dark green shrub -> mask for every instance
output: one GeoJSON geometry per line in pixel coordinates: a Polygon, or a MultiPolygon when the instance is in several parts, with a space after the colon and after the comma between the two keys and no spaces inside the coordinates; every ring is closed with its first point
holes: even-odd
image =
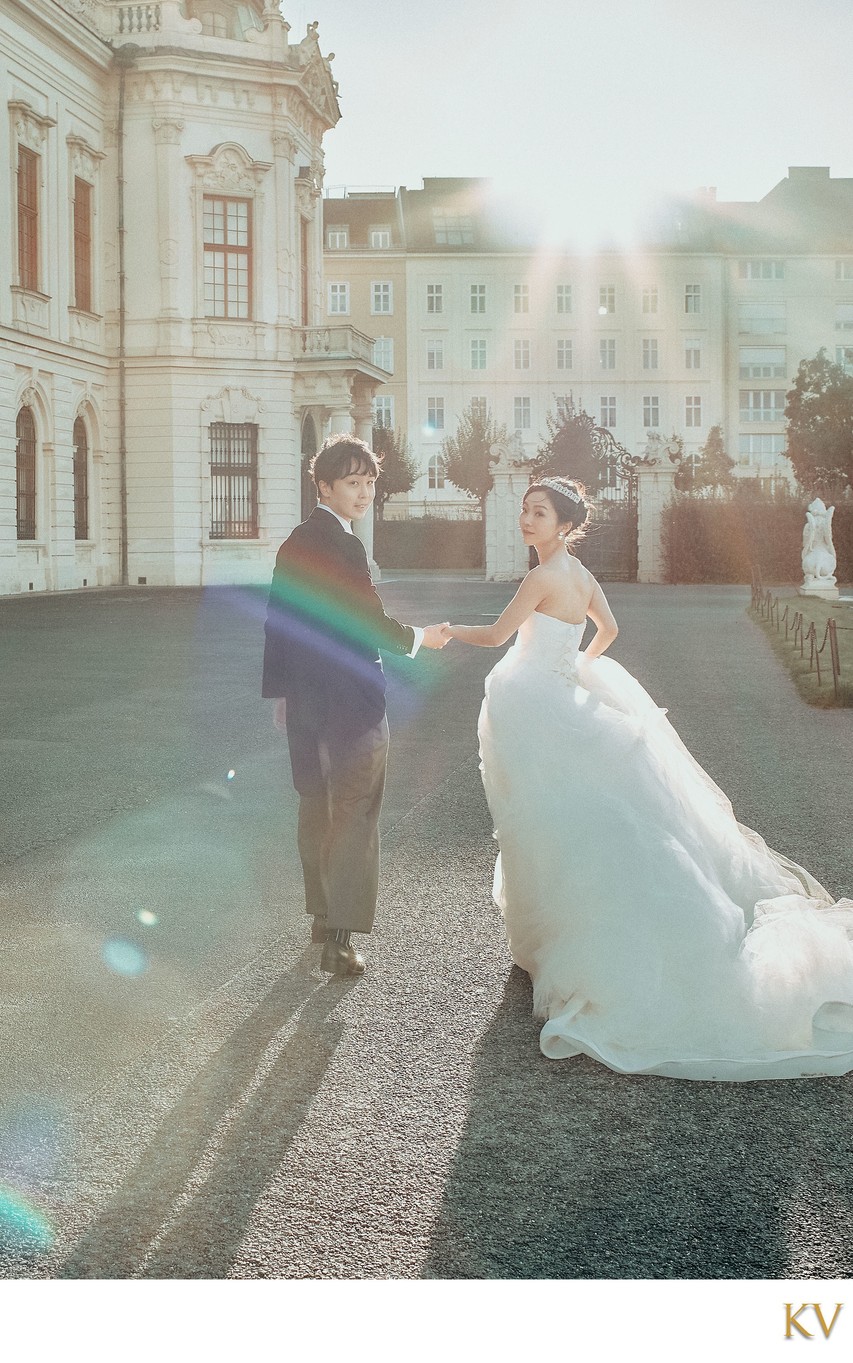
{"type": "Polygon", "coordinates": [[[374,529],[374,558],[381,569],[483,569],[483,528],[480,520],[448,520],[435,517],[423,517],[396,521],[376,521],[374,529]]]}
{"type": "MultiPolygon", "coordinates": [[[[750,583],[754,565],[765,583],[797,583],[802,580],[801,554],[806,502],[792,499],[783,501],[739,496],[729,500],[703,499],[679,495],[663,509],[661,531],[665,578],[671,583],[750,583]]],[[[836,506],[833,524],[833,537],[838,561],[836,573],[839,582],[853,582],[853,504],[845,503],[836,506]]]]}

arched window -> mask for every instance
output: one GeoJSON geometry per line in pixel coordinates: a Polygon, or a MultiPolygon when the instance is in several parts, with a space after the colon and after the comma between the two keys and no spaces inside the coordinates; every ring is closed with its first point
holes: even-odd
{"type": "Polygon", "coordinates": [[[89,536],[88,442],[88,438],[85,422],[78,416],[73,425],[73,471],[75,540],[87,540],[89,536]]]}
{"type": "Polygon", "coordinates": [[[36,432],[34,419],[31,410],[24,406],[18,413],[16,424],[16,472],[17,494],[17,539],[22,540],[36,540],[36,432]]]}
{"type": "Polygon", "coordinates": [[[445,476],[441,456],[437,454],[433,454],[430,458],[428,464],[428,485],[429,489],[441,489],[445,487],[445,476]]]}

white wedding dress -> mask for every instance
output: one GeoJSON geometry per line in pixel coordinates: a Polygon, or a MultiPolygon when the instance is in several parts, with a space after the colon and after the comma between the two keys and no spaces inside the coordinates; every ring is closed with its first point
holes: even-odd
{"type": "Polygon", "coordinates": [[[488,677],[479,726],[482,775],[499,846],[494,895],[504,915],[513,960],[533,977],[535,1013],[546,1020],[539,1040],[544,1055],[558,1059],[584,1053],[617,1071],[699,1079],[746,1080],[843,1073],[853,1068],[853,900],[836,902],[809,873],[769,848],[755,832],[737,823],[728,799],[691,756],[664,715],[632,675],[610,658],[587,660],[578,650],[585,628],[534,612],[488,677]]]}

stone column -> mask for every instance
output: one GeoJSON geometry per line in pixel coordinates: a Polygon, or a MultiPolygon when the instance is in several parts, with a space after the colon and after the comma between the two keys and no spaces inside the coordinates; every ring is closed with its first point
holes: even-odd
{"type": "Polygon", "coordinates": [[[277,325],[283,329],[301,323],[296,300],[295,275],[296,260],[293,241],[295,213],[293,177],[293,161],[296,150],[296,141],[291,131],[276,128],[272,135],[274,155],[276,238],[277,325]]]}
{"type": "MultiPolygon", "coordinates": [[[[373,554],[375,507],[372,507],[362,520],[354,524],[354,529],[364,544],[370,564],[373,581],[379,580],[381,574],[373,554]]],[[[355,435],[372,447],[372,404],[368,401],[355,401],[353,408],[355,435]]]]}
{"type": "Polygon", "coordinates": [[[530,481],[528,468],[496,467],[493,472],[493,486],[486,498],[485,517],[485,576],[488,581],[517,581],[525,576],[529,565],[528,549],[524,544],[518,529],[518,517],[522,499],[530,481]]]}
{"type": "Polygon", "coordinates": [[[638,582],[659,583],[665,581],[661,539],[661,525],[663,508],[673,495],[677,467],[668,461],[660,463],[637,465],[638,582]]]}
{"type": "Polygon", "coordinates": [[[180,273],[180,250],[179,237],[182,212],[181,179],[179,172],[181,135],[184,125],[182,119],[167,111],[158,111],[152,121],[154,135],[157,176],[156,192],[160,278],[160,346],[168,352],[174,348],[174,338],[171,333],[171,324],[180,317],[178,297],[180,273]]]}

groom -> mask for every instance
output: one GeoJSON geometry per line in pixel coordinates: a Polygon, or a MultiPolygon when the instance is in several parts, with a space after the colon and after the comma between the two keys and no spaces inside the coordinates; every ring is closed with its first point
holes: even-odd
{"type": "Polygon", "coordinates": [[[389,731],[385,714],[385,680],[379,650],[415,657],[419,647],[442,648],[448,641],[446,626],[408,627],[387,616],[371,580],[365,547],[351,526],[372,507],[381,461],[364,441],[341,433],[328,438],[310,465],[319,503],[279,548],[268,602],[262,696],[276,699],[274,722],[287,733],[294,787],[300,796],[297,839],[304,880],[306,911],[313,918],[312,941],[324,943],[320,968],[333,975],[362,975],[366,962],[350,943],[351,932],[370,933],[374,921],[379,875],[379,817],[384,790],[389,731]]]}

